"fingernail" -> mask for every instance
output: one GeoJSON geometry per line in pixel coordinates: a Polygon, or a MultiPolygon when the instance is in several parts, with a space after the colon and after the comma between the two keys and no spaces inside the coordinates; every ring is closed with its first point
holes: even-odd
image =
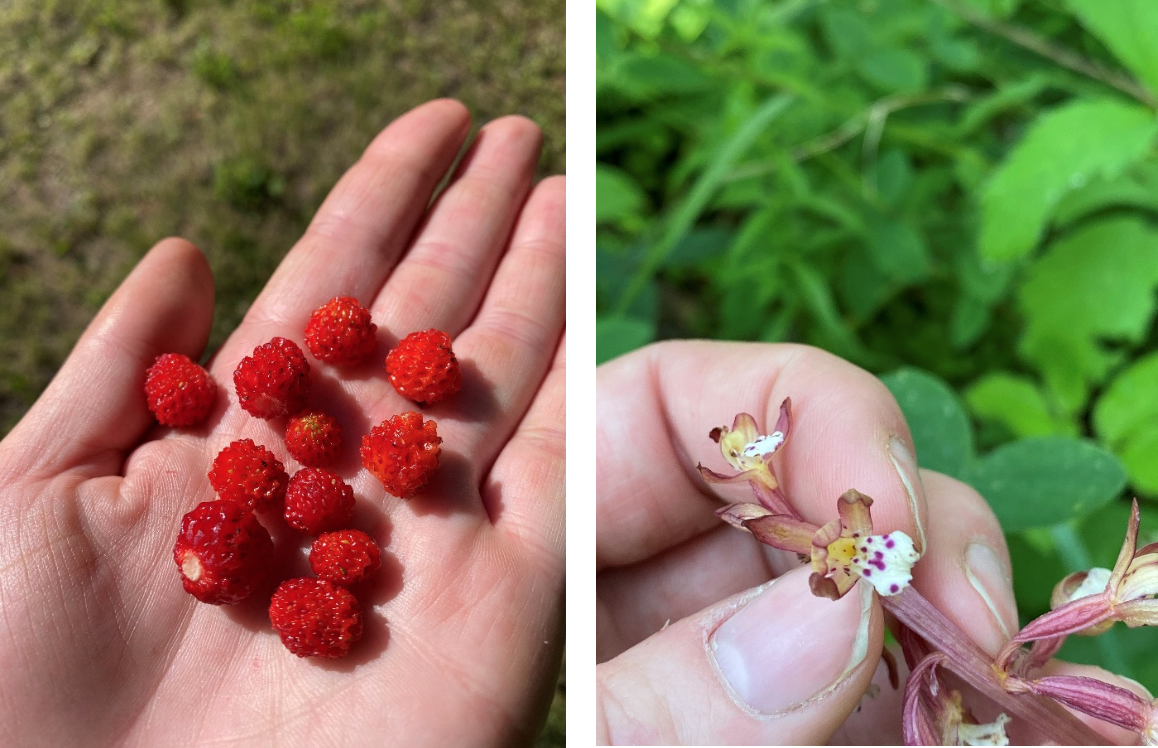
{"type": "Polygon", "coordinates": [[[708,642],[709,654],[730,695],[743,707],[760,715],[770,715],[788,711],[822,697],[840,685],[867,656],[868,630],[872,606],[872,587],[861,583],[842,599],[834,601],[812,595],[807,582],[808,568],[802,568],[786,574],[760,591],[715,630],[708,642]]]}
{"type": "Polygon", "coordinates": [[[981,630],[976,633],[983,639],[977,643],[990,654],[995,654],[1012,636],[1016,628],[1016,614],[1011,605],[1013,598],[1011,572],[1007,564],[987,545],[979,541],[973,541],[967,547],[964,554],[964,569],[966,577],[986,606],[996,627],[989,627],[989,631],[981,630]]]}
{"type": "Polygon", "coordinates": [[[917,464],[912,452],[899,437],[892,436],[888,444],[887,451],[889,458],[900,477],[909,502],[911,512],[918,537],[918,550],[923,552],[926,546],[926,540],[922,510],[923,500],[923,488],[920,478],[917,464]]]}

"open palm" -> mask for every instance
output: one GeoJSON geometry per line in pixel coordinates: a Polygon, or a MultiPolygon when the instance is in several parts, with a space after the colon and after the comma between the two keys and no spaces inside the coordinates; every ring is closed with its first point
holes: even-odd
{"type": "Polygon", "coordinates": [[[198,359],[208,339],[214,302],[212,276],[199,250],[180,239],[164,240],[147,255],[100,312],[44,395],[0,446],[0,745],[183,745],[213,743],[268,745],[496,745],[531,741],[541,725],[561,656],[564,536],[564,180],[554,177],[531,187],[541,139],[533,123],[508,117],[486,126],[437,201],[427,204],[469,131],[469,115],[457,102],[436,101],[415,109],[384,130],[337,186],[208,368],[221,389],[207,424],[179,432],[155,426],[142,394],[144,371],[159,353],[177,351],[198,359]],[[284,450],[284,420],[261,421],[240,410],[232,385],[232,370],[254,347],[280,335],[301,342],[309,313],[335,295],[354,296],[372,310],[380,345],[370,364],[342,371],[313,360],[311,405],[337,416],[347,434],[336,469],[353,487],[358,504],[353,526],[368,532],[383,546],[383,565],[376,578],[354,589],[366,613],[365,636],[343,661],[300,660],[284,649],[268,621],[268,597],[279,580],[308,574],[307,542],[275,516],[260,515],[278,546],[277,576],[252,598],[232,608],[204,605],[183,591],[171,553],[182,514],[214,496],[205,474],[218,451],[236,438],[249,438],[274,450],[292,473],[298,466],[284,450]],[[381,368],[385,353],[402,335],[432,326],[449,332],[463,369],[463,391],[422,413],[436,420],[443,440],[443,465],[419,496],[405,503],[388,494],[358,462],[357,444],[370,427],[397,413],[421,409],[395,393],[381,368]]]}

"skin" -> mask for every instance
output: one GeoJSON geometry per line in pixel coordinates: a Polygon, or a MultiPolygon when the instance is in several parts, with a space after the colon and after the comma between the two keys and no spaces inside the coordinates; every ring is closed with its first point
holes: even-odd
{"type": "MultiPolygon", "coordinates": [[[[792,397],[793,430],[773,462],[783,492],[806,520],[819,526],[836,517],[836,498],[852,487],[874,498],[871,508],[875,534],[898,530],[925,538],[926,551],[913,570],[913,586],[992,655],[1017,628],[1016,605],[1008,580],[1009,558],[1000,526],[983,498],[963,483],[934,472],[914,469],[912,500],[888,454],[893,437],[911,454],[912,438],[897,403],[876,377],[830,354],[806,346],[682,341],[653,345],[605,364],[597,372],[597,736],[599,744],[901,744],[901,692],[891,688],[880,657],[886,620],[878,598],[869,597],[867,657],[829,695],[782,714],[760,715],[742,707],[721,683],[704,642],[754,587],[783,576],[807,595],[807,574],[793,555],[759,544],[751,535],[723,524],[712,512],[726,501],[754,501],[747,486],[706,485],[694,468],[698,461],[718,472],[733,474],[707,434],[742,412],[752,413],[761,429],[774,424],[784,397],[792,397]],[[964,562],[967,547],[977,541],[989,546],[1006,572],[984,597],[969,581],[964,562]],[[875,698],[861,699],[871,682],[881,689],[875,698]]],[[[837,604],[822,629],[805,635],[814,644],[801,665],[823,658],[828,641],[853,638],[861,619],[856,587],[837,604]]],[[[1089,668],[1051,662],[1048,672],[1093,675],[1144,693],[1138,685],[1089,668]]],[[[1084,717],[1112,743],[1133,743],[1135,735],[1084,717]]],[[[792,622],[772,615],[765,622],[768,638],[792,622]]],[[[1011,729],[1011,738],[1038,745],[1037,737],[1011,729]]],[[[993,720],[993,709],[981,705],[977,715],[993,720]]]]}
{"type": "Polygon", "coordinates": [[[413,109],[381,132],[335,188],[208,368],[221,389],[208,423],[184,431],[160,428],[146,409],[143,374],[157,355],[174,350],[199,359],[209,334],[214,302],[212,274],[201,253],[184,239],[164,239],[149,252],[99,313],[43,396],[0,445],[0,741],[4,745],[177,745],[336,746],[385,745],[506,745],[530,743],[541,728],[562,656],[564,557],[564,178],[554,177],[532,185],[542,137],[533,122],[513,116],[486,124],[436,203],[429,199],[468,136],[470,115],[460,103],[441,99],[413,109]],[[380,576],[353,589],[366,610],[366,635],[342,661],[299,659],[284,649],[268,621],[268,600],[278,580],[307,574],[308,538],[296,535],[275,515],[260,516],[278,544],[278,575],[251,599],[230,608],[201,604],[183,591],[171,553],[182,514],[214,496],[205,475],[216,452],[237,438],[251,438],[279,453],[291,473],[297,466],[284,451],[284,420],[262,422],[239,409],[231,372],[253,348],[280,334],[302,344],[309,312],[336,295],[354,296],[370,308],[378,328],[379,347],[368,364],[340,371],[310,358],[314,385],[310,403],[340,419],[348,435],[335,469],[355,488],[355,523],[384,547],[380,576]],[[375,424],[407,409],[436,420],[443,440],[443,466],[422,494],[406,503],[390,495],[358,462],[359,438],[375,424]],[[464,390],[447,403],[422,408],[394,393],[381,367],[386,353],[404,334],[432,326],[449,332],[463,368],[464,390]]]}

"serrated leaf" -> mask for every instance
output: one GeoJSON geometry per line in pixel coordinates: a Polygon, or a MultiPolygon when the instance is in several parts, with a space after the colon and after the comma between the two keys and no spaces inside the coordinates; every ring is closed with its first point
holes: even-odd
{"type": "Polygon", "coordinates": [[[1066,0],[1070,9],[1079,19],[1084,27],[1100,40],[1111,50],[1121,63],[1131,70],[1152,92],[1158,93],[1158,4],[1150,0],[1066,0]]]}
{"type": "Polygon", "coordinates": [[[962,477],[973,457],[973,439],[970,424],[954,392],[944,381],[922,370],[911,368],[903,368],[879,377],[896,399],[910,427],[918,461],[921,467],[938,471],[954,477],[962,477]]]}
{"type": "Polygon", "coordinates": [[[1093,412],[1093,424],[1098,437],[1113,446],[1119,444],[1147,424],[1158,423],[1158,353],[1152,353],[1135,361],[1126,369],[1117,375],[1098,400],[1093,412]]]}
{"type": "Polygon", "coordinates": [[[1158,459],[1154,459],[1158,452],[1158,424],[1147,424],[1128,437],[1120,448],[1116,451],[1128,471],[1131,484],[1136,491],[1149,497],[1158,496],[1158,459]]]}
{"type": "Polygon", "coordinates": [[[964,479],[988,500],[1006,533],[1057,524],[1082,517],[1116,498],[1125,486],[1126,472],[1120,461],[1112,454],[1094,442],[1059,436],[1022,439],[1001,447],[972,464],[964,479]]]}
{"type": "Polygon", "coordinates": [[[597,320],[596,331],[596,343],[597,363],[602,363],[641,347],[654,339],[654,327],[647,322],[636,318],[617,316],[597,320]]]}
{"type": "Polygon", "coordinates": [[[1144,338],[1155,312],[1154,290],[1158,282],[1158,232],[1135,217],[1113,217],[1086,225],[1053,243],[1044,255],[1029,268],[1018,299],[1027,321],[1020,347],[1022,355],[1041,370],[1049,385],[1072,411],[1083,404],[1087,385],[1101,380],[1117,356],[1103,346],[1102,338],[1138,343],[1144,338]]]}
{"type": "Polygon", "coordinates": [[[1109,100],[1079,101],[1065,105],[1040,116],[994,174],[984,193],[980,245],[981,256],[995,260],[1010,260],[1028,254],[1038,243],[1052,208],[1066,193],[1098,177],[1111,178],[1146,155],[1158,129],[1153,112],[1141,106],[1109,100]]]}
{"type": "Polygon", "coordinates": [[[647,207],[647,198],[645,193],[628,174],[619,169],[601,163],[596,165],[596,224],[615,223],[631,217],[640,215],[647,207]]]}
{"type": "Polygon", "coordinates": [[[1078,433],[1073,423],[1054,416],[1044,396],[1036,384],[1029,379],[1004,372],[994,372],[983,377],[969,387],[965,394],[966,403],[977,418],[1001,424],[1016,437],[1041,436],[1058,434],[1072,436],[1078,433]]]}
{"type": "Polygon", "coordinates": [[[1066,226],[1097,212],[1114,208],[1130,207],[1158,213],[1158,164],[1143,162],[1129,173],[1110,180],[1098,180],[1070,193],[1059,202],[1053,212],[1053,226],[1066,226]]]}

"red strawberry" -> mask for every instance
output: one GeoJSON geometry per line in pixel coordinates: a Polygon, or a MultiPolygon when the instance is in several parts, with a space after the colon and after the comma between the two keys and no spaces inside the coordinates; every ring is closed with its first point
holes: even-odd
{"type": "Polygon", "coordinates": [[[376,346],[375,332],[377,328],[371,321],[371,314],[353,297],[335,297],[312,313],[305,332],[307,346],[316,359],[335,365],[342,366],[356,365],[372,354],[376,346]]]}
{"type": "Polygon", "coordinates": [[[282,464],[271,451],[248,438],[233,442],[222,450],[214,460],[208,475],[210,483],[221,498],[239,503],[249,509],[260,511],[277,510],[284,498],[289,478],[282,464]]]}
{"type": "Polygon", "coordinates": [[[340,425],[334,418],[319,411],[313,410],[299,413],[288,420],[286,435],[286,446],[290,454],[303,465],[311,467],[320,467],[333,461],[341,444],[343,431],[340,425]]]}
{"type": "Polygon", "coordinates": [[[300,348],[293,341],[276,336],[270,342],[255,348],[251,356],[245,357],[239,364],[234,373],[234,381],[241,406],[252,415],[265,419],[291,415],[304,408],[310,388],[309,365],[300,348]]]}
{"type": "Polygon", "coordinates": [[[438,467],[441,439],[437,434],[437,424],[434,420],[423,421],[421,414],[411,411],[393,417],[373,428],[370,434],[364,436],[360,452],[362,464],[381,481],[386,490],[403,499],[411,498],[427,483],[431,474],[438,467]]]}
{"type": "Polygon", "coordinates": [[[347,655],[352,644],[361,638],[363,627],[361,606],[349,591],[321,579],[299,578],[284,581],[274,594],[270,606],[270,620],[286,648],[299,657],[339,658],[347,655]]]}
{"type": "Polygon", "coordinates": [[[274,547],[270,535],[250,510],[235,502],[220,500],[202,503],[183,517],[180,530],[174,549],[174,558],[179,570],[185,590],[203,602],[216,605],[237,603],[249,597],[265,578],[270,570],[274,547]]]}
{"type": "Polygon", "coordinates": [[[217,389],[216,384],[207,371],[183,354],[167,353],[158,357],[146,373],[145,389],[149,409],[161,424],[174,427],[185,427],[195,425],[205,420],[213,406],[217,389]]]}
{"type": "Polygon", "coordinates": [[[409,399],[426,404],[434,404],[458,392],[461,387],[461,377],[457,360],[451,348],[451,340],[446,333],[433,329],[423,332],[415,332],[408,335],[387,355],[386,370],[393,385],[398,392],[409,399]]]}
{"type": "Polygon", "coordinates": [[[328,470],[308,467],[302,469],[291,478],[286,495],[285,519],[294,528],[307,534],[314,535],[340,528],[350,523],[355,501],[352,488],[344,482],[340,476],[328,470]]]}
{"type": "Polygon", "coordinates": [[[324,534],[317,537],[313,543],[309,557],[312,570],[319,577],[337,585],[346,586],[356,583],[372,575],[380,567],[380,551],[376,542],[367,534],[358,530],[348,529],[324,534]]]}

